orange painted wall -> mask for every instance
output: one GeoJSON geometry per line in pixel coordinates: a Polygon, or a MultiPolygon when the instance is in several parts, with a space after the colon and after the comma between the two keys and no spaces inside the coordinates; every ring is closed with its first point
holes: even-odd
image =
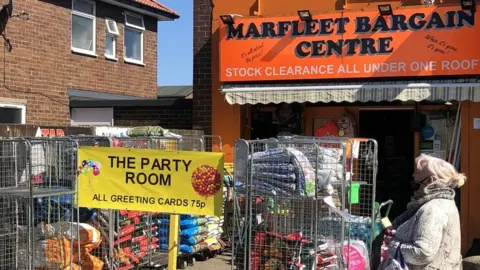
{"type": "Polygon", "coordinates": [[[220,22],[219,17],[222,14],[239,14],[248,16],[252,7],[257,2],[254,0],[230,1],[213,0],[213,4],[214,8],[213,13],[212,31],[213,35],[212,40],[212,92],[212,134],[221,136],[223,144],[223,151],[225,154],[225,162],[233,162],[233,152],[234,142],[241,137],[241,131],[246,123],[241,123],[241,107],[237,105],[231,105],[227,103],[220,91],[221,86],[219,78],[219,37],[218,30],[220,22]]]}
{"type": "Polygon", "coordinates": [[[480,238],[480,209],[478,208],[480,204],[480,150],[480,129],[473,129],[473,118],[480,118],[480,103],[464,102],[462,104],[461,119],[462,123],[461,138],[462,143],[461,150],[461,171],[467,175],[467,181],[465,185],[461,190],[461,207],[462,241],[462,249],[465,253],[471,245],[474,238],[480,238]]]}

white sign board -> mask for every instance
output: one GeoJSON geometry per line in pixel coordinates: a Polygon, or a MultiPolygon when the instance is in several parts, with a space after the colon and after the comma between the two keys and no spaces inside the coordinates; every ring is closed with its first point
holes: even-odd
{"type": "Polygon", "coordinates": [[[129,129],[130,128],[116,127],[95,127],[95,135],[97,136],[116,137],[127,137],[127,132],[129,129]]]}
{"type": "Polygon", "coordinates": [[[480,118],[473,118],[473,129],[480,129],[480,118]]]}

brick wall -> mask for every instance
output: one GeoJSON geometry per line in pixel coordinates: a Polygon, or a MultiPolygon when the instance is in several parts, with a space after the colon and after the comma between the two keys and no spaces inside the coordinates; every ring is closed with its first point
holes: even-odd
{"type": "Polygon", "coordinates": [[[212,13],[213,5],[212,0],[194,0],[194,48],[193,87],[193,94],[194,98],[193,105],[193,128],[196,129],[203,130],[207,134],[211,134],[212,130],[212,44],[212,13]]]}
{"type": "Polygon", "coordinates": [[[184,106],[160,107],[118,107],[114,108],[114,122],[115,126],[141,126],[158,125],[164,128],[171,129],[192,129],[192,102],[182,105],[184,106]]]}
{"type": "Polygon", "coordinates": [[[0,72],[0,97],[27,100],[27,124],[69,125],[69,107],[67,93],[68,88],[106,92],[110,93],[134,95],[154,98],[156,94],[157,70],[157,36],[157,21],[153,18],[144,17],[145,26],[147,30],[144,34],[144,66],[134,65],[125,63],[123,57],[124,9],[109,5],[103,2],[97,1],[96,6],[96,57],[75,54],[71,53],[71,1],[45,0],[15,0],[14,12],[24,11],[30,14],[30,19],[26,21],[15,18],[10,19],[7,26],[6,33],[14,48],[11,53],[0,51],[0,64],[6,75],[0,72]],[[120,35],[117,39],[116,53],[118,61],[107,60],[104,56],[105,30],[105,17],[116,19],[120,35]]]}

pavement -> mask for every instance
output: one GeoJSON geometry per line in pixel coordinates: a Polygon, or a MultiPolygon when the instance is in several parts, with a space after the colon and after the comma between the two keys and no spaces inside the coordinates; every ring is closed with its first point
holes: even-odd
{"type": "Polygon", "coordinates": [[[229,254],[225,254],[220,256],[220,255],[215,258],[210,259],[206,261],[200,262],[196,262],[194,266],[190,266],[186,269],[189,270],[213,270],[211,269],[218,270],[231,270],[230,258],[229,254]]]}

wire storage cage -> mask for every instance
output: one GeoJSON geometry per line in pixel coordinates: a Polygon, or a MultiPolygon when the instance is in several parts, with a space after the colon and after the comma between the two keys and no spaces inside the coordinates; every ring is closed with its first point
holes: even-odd
{"type": "Polygon", "coordinates": [[[351,240],[358,240],[364,242],[371,256],[372,248],[372,244],[374,239],[381,229],[379,222],[376,218],[376,179],[378,168],[378,148],[376,140],[366,139],[351,139],[352,147],[352,177],[350,185],[351,199],[347,200],[349,213],[352,215],[349,222],[350,230],[350,236],[351,240]]]}
{"type": "MultiPolygon", "coordinates": [[[[382,228],[379,219],[376,215],[378,208],[375,198],[376,188],[376,180],[378,168],[378,146],[376,140],[361,138],[309,137],[295,136],[294,139],[304,139],[317,141],[321,146],[325,140],[330,142],[342,140],[345,142],[346,150],[345,154],[347,167],[346,176],[345,196],[342,210],[348,213],[348,217],[345,234],[348,235],[348,240],[345,244],[344,252],[348,265],[352,265],[357,263],[353,257],[351,262],[349,250],[353,247],[363,254],[368,257],[367,264],[371,261],[373,255],[373,242],[375,238],[380,232],[382,228]]],[[[338,220],[332,221],[330,218],[330,222],[339,222],[338,220]]]]}
{"type": "MultiPolygon", "coordinates": [[[[98,258],[103,264],[102,269],[109,269],[165,268],[168,263],[170,221],[171,213],[155,213],[151,212],[101,209],[92,209],[80,208],[81,217],[88,218],[87,224],[92,226],[101,236],[101,242],[90,251],[91,256],[98,258]]],[[[206,150],[205,142],[202,136],[194,136],[169,137],[153,136],[121,137],[73,136],[69,137],[81,146],[111,147],[134,148],[139,149],[202,151],[206,150]]],[[[222,220],[215,218],[186,215],[180,215],[180,226],[181,230],[179,252],[179,259],[177,263],[179,268],[186,268],[188,264],[193,265],[194,261],[193,256],[204,250],[208,247],[210,228],[215,228],[222,220]]],[[[213,231],[218,233],[221,229],[213,231]]]]}
{"type": "Polygon", "coordinates": [[[283,137],[278,139],[251,141],[238,140],[235,146],[235,158],[234,227],[232,267],[236,269],[296,269],[300,268],[311,269],[345,269],[350,265],[349,250],[351,243],[351,234],[352,205],[356,203],[352,198],[351,190],[355,164],[352,152],[354,144],[352,140],[303,137],[283,137]]]}
{"type": "MultiPolygon", "coordinates": [[[[139,267],[153,267],[158,268],[168,265],[168,252],[169,248],[168,243],[170,214],[149,212],[120,210],[122,211],[113,211],[113,232],[114,238],[109,241],[114,251],[112,269],[133,269],[139,267]]],[[[132,137],[112,138],[113,147],[165,150],[177,150],[181,145],[179,138],[163,137],[149,136],[151,137],[132,137]]]]}
{"type": "MultiPolygon", "coordinates": [[[[194,266],[196,259],[203,260],[212,257],[214,253],[222,248],[218,242],[220,237],[223,232],[223,217],[205,216],[184,214],[180,215],[179,230],[179,251],[177,265],[179,269],[184,269],[189,265],[194,266]]],[[[207,141],[203,135],[189,135],[180,137],[178,143],[178,150],[202,152],[212,151],[212,148],[207,148],[207,141]]],[[[169,250],[169,227],[160,229],[158,236],[161,242],[162,249],[169,250]]],[[[161,217],[167,225],[171,215],[162,212],[161,217]]],[[[222,139],[218,138],[219,142],[222,139]]]]}
{"type": "MultiPolygon", "coordinates": [[[[107,209],[79,208],[79,220],[81,230],[90,231],[85,234],[95,238],[89,239],[90,243],[84,250],[88,251],[88,255],[84,255],[85,258],[82,262],[81,267],[88,269],[100,270],[103,269],[113,269],[113,261],[114,255],[113,242],[108,241],[115,238],[114,230],[114,226],[113,222],[108,222],[113,220],[113,210],[107,209]]],[[[76,135],[74,136],[67,136],[72,140],[76,141],[79,147],[112,147],[112,141],[110,138],[102,136],[94,136],[76,135]]],[[[78,166],[78,159],[76,163],[78,166]]]]}
{"type": "Polygon", "coordinates": [[[82,243],[79,236],[78,209],[75,202],[76,182],[76,158],[78,146],[75,141],[65,138],[14,138],[14,139],[0,139],[0,225],[2,229],[0,233],[0,269],[73,269],[78,268],[82,260],[80,249],[82,243]]]}
{"type": "MultiPolygon", "coordinates": [[[[322,167],[318,161],[321,149],[315,142],[309,141],[284,139],[280,141],[272,139],[256,141],[237,141],[235,148],[235,192],[234,197],[235,205],[234,215],[233,264],[236,269],[288,269],[301,266],[310,269],[316,268],[318,254],[324,253],[323,257],[341,264],[341,255],[338,260],[333,254],[326,256],[328,251],[324,248],[327,240],[332,242],[331,246],[336,254],[341,252],[337,243],[342,243],[344,236],[341,232],[343,223],[338,224],[337,233],[331,233],[331,226],[322,228],[319,222],[321,216],[337,217],[336,213],[325,207],[323,199],[328,197],[325,187],[317,184],[317,174],[322,167]]],[[[336,163],[341,162],[338,153],[334,159],[336,163]]]]}

